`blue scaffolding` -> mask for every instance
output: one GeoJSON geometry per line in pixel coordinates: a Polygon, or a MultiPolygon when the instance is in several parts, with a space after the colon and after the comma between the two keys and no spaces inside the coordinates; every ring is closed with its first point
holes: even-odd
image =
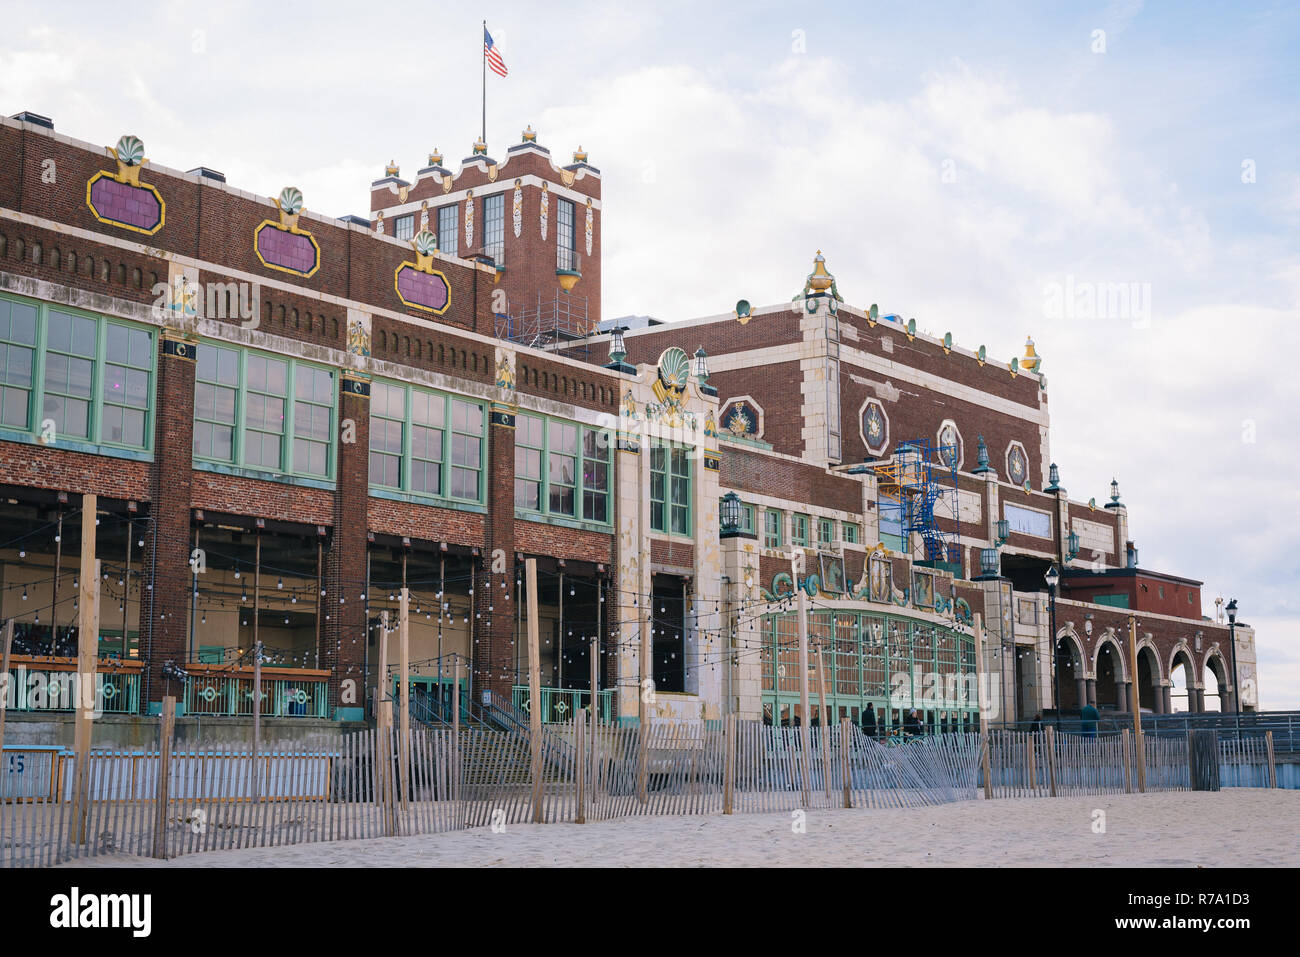
{"type": "Polygon", "coordinates": [[[921,538],[926,563],[961,562],[955,548],[959,508],[957,477],[958,447],[914,438],[899,444],[891,460],[871,467],[878,477],[878,491],[898,502],[899,519],[904,545],[910,540],[910,533],[916,532],[921,538]],[[940,526],[934,508],[945,496],[951,501],[954,531],[946,532],[940,526]]]}

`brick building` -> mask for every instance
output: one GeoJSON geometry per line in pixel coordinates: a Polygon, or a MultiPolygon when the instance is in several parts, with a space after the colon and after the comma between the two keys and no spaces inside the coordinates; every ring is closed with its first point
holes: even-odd
{"type": "MultiPolygon", "coordinates": [[[[263,713],[291,719],[363,720],[382,681],[377,666],[406,589],[416,718],[444,721],[455,680],[470,701],[468,719],[511,726],[526,703],[523,558],[536,558],[545,718],[559,721],[591,700],[607,718],[715,719],[727,712],[778,722],[799,720],[794,595],[809,602],[815,721],[874,708],[889,725],[915,705],[931,728],[969,725],[976,708],[962,681],[975,670],[974,620],[982,618],[999,717],[1026,717],[1087,699],[1123,711],[1134,697],[1126,644],[1130,615],[1138,619],[1138,701],[1143,708],[1202,707],[1207,679],[1228,710],[1234,690],[1227,626],[1201,616],[1197,583],[1138,568],[1118,491],[1104,507],[1071,501],[1050,466],[1046,384],[1034,355],[1005,364],[842,301],[822,258],[790,304],[610,333],[600,317],[600,174],[580,151],[560,167],[530,129],[499,163],[480,142],[453,174],[436,151],[411,182],[392,164],[371,187],[371,220],[317,214],[294,186],[269,199],[237,190],[208,168],[183,173],[149,162],[133,135],[106,149],[61,136],[45,118],[26,113],[0,122],[0,616],[15,623],[13,669],[26,669],[10,704],[18,710],[61,710],[50,688],[75,667],[81,549],[93,539],[99,582],[100,701],[106,711],[147,714],[176,693],[188,714],[250,715],[252,648],[263,647],[263,713]],[[1053,563],[1064,570],[1054,649],[1042,575],[1053,563]],[[81,497],[96,495],[93,526],[81,497]]],[[[1255,706],[1253,632],[1236,627],[1243,706],[1255,706]]]]}

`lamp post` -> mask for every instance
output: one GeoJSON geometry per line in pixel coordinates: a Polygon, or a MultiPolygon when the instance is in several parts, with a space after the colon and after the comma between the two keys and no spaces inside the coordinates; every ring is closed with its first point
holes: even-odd
{"type": "Polygon", "coordinates": [[[1053,672],[1054,702],[1054,710],[1056,727],[1059,733],[1061,704],[1059,681],[1059,670],[1057,665],[1056,606],[1056,589],[1060,576],[1055,564],[1052,564],[1044,577],[1049,589],[1049,611],[1051,654],[1051,664],[1053,672]]]}
{"type": "Polygon", "coordinates": [[[1239,742],[1241,738],[1241,727],[1240,722],[1241,704],[1240,700],[1241,686],[1237,669],[1235,639],[1235,628],[1238,606],[1237,602],[1234,598],[1229,601],[1226,609],[1230,627],[1230,652],[1232,668],[1232,678],[1234,689],[1234,705],[1236,736],[1239,742]]]}

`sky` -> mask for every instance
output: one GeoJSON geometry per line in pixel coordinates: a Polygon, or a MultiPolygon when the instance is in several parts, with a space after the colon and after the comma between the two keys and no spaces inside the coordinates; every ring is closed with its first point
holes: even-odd
{"type": "Polygon", "coordinates": [[[389,5],[339,3],[0,3],[0,110],[51,115],[58,131],[98,144],[140,135],[152,160],[180,170],[205,165],[225,172],[231,185],[270,196],[294,184],[318,213],[367,215],[369,184],[392,158],[410,176],[436,147],[452,162],[468,155],[482,123],[481,20],[485,17],[511,72],[487,78],[487,144],[499,159],[529,123],[561,163],[581,144],[603,176],[603,315],[647,314],[670,321],[730,311],[737,300],[780,303],[799,291],[819,248],[848,303],[916,318],[919,328],[1006,361],[1033,335],[1049,386],[1052,456],[1073,499],[1105,501],[1117,477],[1143,567],[1204,580],[1204,613],[1214,615],[1214,597],[1238,598],[1242,620],[1256,627],[1262,707],[1300,710],[1300,429],[1300,376],[1294,371],[1300,338],[1300,7],[1268,3],[933,3],[581,4],[389,5]]]}

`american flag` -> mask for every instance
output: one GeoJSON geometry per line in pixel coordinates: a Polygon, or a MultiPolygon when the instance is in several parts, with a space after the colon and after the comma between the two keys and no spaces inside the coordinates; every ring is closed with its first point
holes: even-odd
{"type": "Polygon", "coordinates": [[[484,55],[488,65],[494,72],[503,77],[507,75],[507,68],[500,54],[493,41],[491,36],[485,28],[484,31],[484,55]]]}

